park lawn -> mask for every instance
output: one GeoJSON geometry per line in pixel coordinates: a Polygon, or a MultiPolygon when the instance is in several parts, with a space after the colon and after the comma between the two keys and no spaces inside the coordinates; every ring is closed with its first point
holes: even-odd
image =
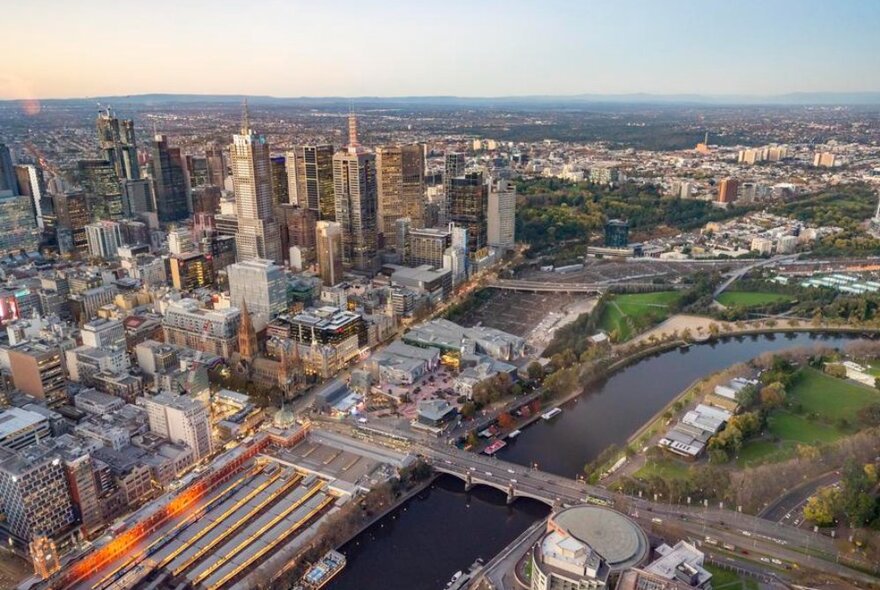
{"type": "Polygon", "coordinates": [[[634,473],[635,478],[646,479],[653,476],[658,476],[664,479],[687,479],[689,476],[689,465],[673,459],[664,458],[659,460],[647,462],[644,466],[634,473]]]}
{"type": "Polygon", "coordinates": [[[635,335],[625,318],[630,317],[636,326],[644,327],[662,322],[669,316],[669,306],[675,303],[680,297],[680,293],[676,291],[662,291],[658,292],[629,294],[618,295],[612,298],[605,307],[599,322],[602,329],[609,333],[616,331],[620,342],[626,341],[635,335]]]}
{"type": "Polygon", "coordinates": [[[753,307],[762,306],[783,301],[790,301],[791,297],[785,294],[764,292],[744,291],[726,291],[718,296],[717,301],[723,305],[730,307],[753,307]]]}
{"type": "Polygon", "coordinates": [[[766,463],[777,462],[788,460],[794,456],[796,446],[794,442],[786,441],[776,442],[767,440],[755,439],[744,443],[737,456],[736,462],[739,467],[746,467],[755,466],[766,463]]]}
{"type": "Polygon", "coordinates": [[[855,422],[859,410],[872,403],[880,402],[880,392],[869,387],[841,379],[829,376],[813,368],[804,368],[798,374],[794,383],[787,393],[787,402],[802,404],[805,413],[813,413],[833,421],[843,418],[851,423],[855,422]]]}
{"type": "Polygon", "coordinates": [[[847,433],[833,426],[817,423],[787,412],[778,411],[772,413],[768,418],[769,432],[783,441],[788,441],[805,444],[824,443],[834,442],[847,433]]]}
{"type": "Polygon", "coordinates": [[[880,360],[872,360],[867,363],[867,373],[876,377],[880,377],[880,360]]]}
{"type": "Polygon", "coordinates": [[[757,581],[741,576],[734,572],[716,566],[705,562],[703,567],[712,574],[712,584],[713,590],[758,590],[759,586],[757,581]]]}

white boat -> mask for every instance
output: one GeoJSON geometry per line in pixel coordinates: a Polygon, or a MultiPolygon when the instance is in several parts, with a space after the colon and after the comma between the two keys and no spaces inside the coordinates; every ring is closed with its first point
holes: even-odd
{"type": "Polygon", "coordinates": [[[522,431],[517,429],[509,433],[507,436],[508,439],[513,439],[520,435],[522,431]]]}
{"type": "Polygon", "coordinates": [[[545,420],[549,420],[553,418],[562,413],[561,409],[557,407],[558,408],[554,408],[549,411],[542,414],[542,418],[545,420]]]}

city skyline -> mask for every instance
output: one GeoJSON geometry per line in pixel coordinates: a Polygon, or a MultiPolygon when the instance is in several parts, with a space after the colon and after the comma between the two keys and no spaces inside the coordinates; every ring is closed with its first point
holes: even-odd
{"type": "Polygon", "coordinates": [[[661,4],[634,0],[615,4],[552,2],[539,5],[527,2],[466,4],[453,2],[433,9],[396,2],[381,4],[343,2],[329,7],[300,3],[256,2],[243,9],[200,2],[178,5],[162,0],[143,12],[99,0],[58,7],[39,0],[7,7],[5,14],[16,24],[7,40],[11,46],[31,48],[4,65],[0,78],[0,99],[37,99],[158,93],[249,94],[280,96],[511,96],[648,93],[656,94],[773,95],[795,92],[860,92],[880,90],[880,70],[871,64],[880,44],[872,30],[880,20],[880,4],[858,1],[832,4],[788,1],[764,4],[749,0],[731,6],[683,1],[661,4]],[[190,57],[208,49],[215,58],[195,69],[181,66],[190,57]],[[93,34],[95,14],[114,14],[113,25],[93,34]],[[247,87],[223,72],[245,69],[250,73],[247,87]],[[287,33],[293,23],[312,23],[297,29],[296,43],[287,33]],[[718,30],[731,32],[730,43],[716,42],[718,30]],[[108,46],[129,47],[130,51],[106,52],[108,46]],[[363,59],[345,60],[355,50],[363,59]],[[32,39],[35,30],[41,31],[39,45],[32,39]],[[43,19],[48,10],[55,18],[43,19]]]}

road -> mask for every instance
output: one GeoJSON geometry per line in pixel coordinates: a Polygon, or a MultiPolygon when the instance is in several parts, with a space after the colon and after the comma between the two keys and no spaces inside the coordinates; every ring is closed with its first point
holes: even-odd
{"type": "Polygon", "coordinates": [[[880,573],[880,565],[861,560],[858,556],[841,553],[836,541],[825,536],[736,511],[704,504],[700,506],[665,504],[614,492],[602,488],[490,457],[466,452],[436,440],[419,439],[410,441],[410,449],[429,460],[438,471],[466,478],[469,473],[474,485],[487,485],[506,491],[512,486],[517,497],[531,497],[552,505],[577,504],[587,501],[606,502],[621,511],[631,515],[647,530],[670,525],[695,541],[702,541],[707,537],[735,546],[740,554],[754,560],[767,557],[833,576],[867,584],[878,584],[880,578],[848,567],[844,563],[854,563],[865,571],[880,573]]]}
{"type": "Polygon", "coordinates": [[[798,258],[798,254],[790,255],[778,255],[768,259],[764,259],[742,268],[731,271],[728,275],[728,279],[716,288],[713,297],[716,298],[734,282],[754,269],[770,265],[774,265],[788,262],[792,262],[798,258]]]}
{"type": "Polygon", "coordinates": [[[815,494],[817,490],[837,483],[840,479],[840,472],[834,471],[796,487],[764,509],[759,516],[767,520],[794,525],[792,511],[799,512],[809,497],[815,494]]]}

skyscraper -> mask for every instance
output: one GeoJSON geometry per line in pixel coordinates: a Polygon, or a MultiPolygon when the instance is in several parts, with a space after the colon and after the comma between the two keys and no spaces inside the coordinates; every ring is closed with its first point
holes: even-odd
{"type": "Polygon", "coordinates": [[[333,171],[336,217],[336,221],[342,226],[343,236],[343,263],[359,271],[371,273],[376,270],[378,242],[377,237],[377,197],[375,155],[364,152],[357,140],[356,118],[352,114],[349,118],[349,145],[347,149],[337,152],[333,158],[333,171]]]}
{"type": "Polygon", "coordinates": [[[36,252],[39,246],[39,233],[37,229],[32,203],[29,197],[18,195],[8,191],[0,194],[0,254],[16,253],[21,250],[28,252],[36,252]]]}
{"type": "Polygon", "coordinates": [[[189,189],[186,177],[185,165],[179,148],[170,147],[167,137],[158,133],[154,138],[151,148],[151,172],[153,179],[156,210],[159,222],[166,223],[186,219],[189,214],[189,189]]]}
{"type": "Polygon", "coordinates": [[[258,134],[251,129],[246,103],[240,134],[236,134],[231,149],[231,158],[238,227],[236,235],[236,244],[239,261],[258,259],[266,259],[278,262],[282,261],[279,225],[274,215],[271,172],[270,167],[269,145],[264,136],[258,134]]]}
{"type": "Polygon", "coordinates": [[[465,154],[456,152],[450,152],[445,154],[445,165],[443,177],[444,189],[444,200],[439,212],[439,218],[440,225],[444,225],[450,221],[449,216],[451,184],[453,179],[464,175],[466,167],[466,159],[465,154]]]}
{"type": "Polygon", "coordinates": [[[515,185],[507,180],[501,178],[491,183],[489,188],[487,222],[487,239],[490,246],[506,250],[512,249],[515,244],[515,216],[516,194],[515,185]]]}
{"type": "Polygon", "coordinates": [[[223,189],[227,176],[227,170],[226,161],[222,147],[212,143],[207,148],[205,153],[207,165],[208,184],[223,189]]]}
{"type": "Polygon", "coordinates": [[[78,160],[77,165],[77,178],[85,193],[90,216],[92,221],[98,221],[106,219],[120,219],[123,215],[122,185],[112,163],[107,160],[78,160]]]}
{"type": "Polygon", "coordinates": [[[132,120],[119,120],[109,107],[104,111],[99,112],[96,121],[97,135],[103,158],[109,162],[116,172],[118,179],[136,180],[140,178],[135,135],[132,120]]]}
{"type": "Polygon", "coordinates": [[[288,204],[290,200],[285,156],[272,156],[270,159],[270,169],[272,185],[273,202],[276,207],[283,204],[288,204]]]}
{"type": "Polygon", "coordinates": [[[335,206],[333,176],[333,161],[334,149],[332,145],[306,145],[296,147],[287,153],[288,178],[288,185],[292,202],[304,208],[310,209],[317,212],[320,220],[335,221],[335,206]]]}
{"type": "Polygon", "coordinates": [[[119,247],[124,245],[120,224],[109,220],[103,220],[86,226],[86,233],[89,251],[91,256],[108,259],[116,257],[119,247]]]}
{"type": "Polygon", "coordinates": [[[342,279],[343,272],[342,261],[342,227],[338,222],[320,221],[316,225],[316,246],[320,276],[325,286],[332,286],[338,284],[342,279]]]}
{"type": "Polygon", "coordinates": [[[32,165],[17,165],[15,169],[17,180],[18,193],[29,198],[34,210],[37,226],[41,230],[45,228],[44,216],[44,212],[51,213],[51,201],[47,195],[42,168],[32,165]]]}
{"type": "Polygon", "coordinates": [[[85,253],[87,249],[87,239],[85,227],[90,221],[88,201],[84,192],[80,191],[69,191],[54,196],[54,208],[56,220],[59,250],[63,253],[85,253]]]}
{"type": "Polygon", "coordinates": [[[0,143],[0,197],[6,192],[17,196],[17,184],[13,165],[10,152],[6,144],[0,143]]]}
{"type": "Polygon", "coordinates": [[[467,254],[473,260],[479,251],[487,246],[487,229],[488,187],[483,181],[482,173],[476,172],[450,179],[448,197],[449,221],[467,229],[467,254]]]}
{"type": "Polygon", "coordinates": [[[425,227],[425,144],[413,144],[411,145],[382,147],[377,150],[376,160],[378,193],[378,208],[379,230],[384,236],[386,244],[399,247],[396,238],[395,221],[400,218],[409,217],[413,228],[425,227]]]}

